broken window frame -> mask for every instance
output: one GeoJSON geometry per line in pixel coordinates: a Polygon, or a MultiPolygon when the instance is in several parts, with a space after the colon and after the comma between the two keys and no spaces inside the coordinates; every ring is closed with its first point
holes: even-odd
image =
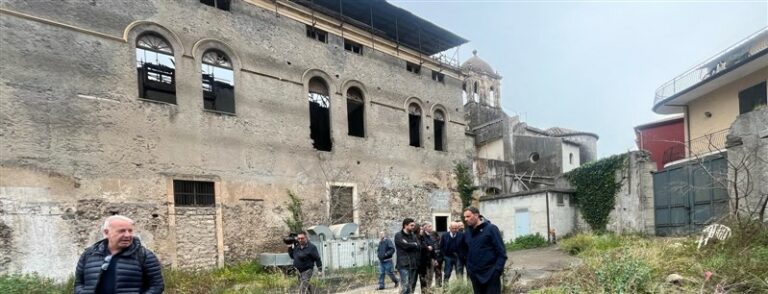
{"type": "Polygon", "coordinates": [[[356,87],[351,87],[347,89],[347,112],[348,134],[350,136],[365,138],[365,101],[363,91],[356,87]]]}
{"type": "Polygon", "coordinates": [[[420,148],[423,147],[422,140],[422,109],[420,105],[415,102],[411,102],[408,107],[409,142],[409,146],[420,148]]]}
{"type": "Polygon", "coordinates": [[[310,25],[306,25],[306,33],[307,37],[323,43],[328,43],[328,33],[325,31],[315,27],[315,26],[310,25]]]}
{"type": "Polygon", "coordinates": [[[176,104],[176,88],[175,65],[174,50],[166,38],[155,32],[147,32],[138,36],[136,40],[136,55],[139,97],[143,99],[173,104],[176,104]]]}
{"type": "Polygon", "coordinates": [[[406,69],[407,71],[417,75],[420,74],[421,70],[421,66],[422,65],[409,62],[406,62],[406,69]]]}
{"type": "Polygon", "coordinates": [[[768,104],[768,93],[766,93],[766,81],[763,81],[757,84],[746,88],[746,89],[739,91],[738,95],[739,107],[739,114],[749,113],[762,105],[768,104]]]}
{"type": "Polygon", "coordinates": [[[354,185],[342,184],[330,184],[328,187],[328,216],[331,223],[338,224],[347,222],[351,223],[356,222],[355,218],[356,202],[355,198],[356,188],[354,185]],[[340,199],[342,191],[348,191],[348,197],[349,203],[344,203],[345,199],[340,199]],[[349,211],[339,211],[347,209],[349,211]]]}
{"type": "Polygon", "coordinates": [[[217,49],[208,49],[203,53],[201,62],[202,80],[203,104],[205,110],[228,113],[235,113],[235,89],[234,72],[231,60],[225,53],[217,49]]]}
{"type": "Polygon", "coordinates": [[[201,181],[179,180],[174,179],[173,182],[174,206],[179,207],[215,207],[216,200],[215,189],[215,182],[201,181]]]}
{"type": "Polygon", "coordinates": [[[201,3],[208,6],[214,7],[218,9],[226,11],[230,11],[231,1],[232,0],[200,0],[200,4],[201,3]]]}
{"type": "Polygon", "coordinates": [[[359,55],[363,55],[363,45],[347,39],[345,37],[344,42],[344,48],[345,50],[359,55]]]}
{"type": "Polygon", "coordinates": [[[310,128],[310,135],[314,149],[321,151],[332,151],[332,140],[330,112],[330,93],[328,83],[322,77],[312,77],[308,83],[308,93],[310,128]]]}
{"type": "Polygon", "coordinates": [[[435,81],[442,83],[445,83],[444,78],[445,80],[445,74],[442,73],[438,71],[432,70],[432,80],[435,81]]]}
{"type": "Polygon", "coordinates": [[[446,121],[445,112],[440,109],[436,109],[433,115],[434,150],[439,151],[446,151],[446,129],[446,121]]]}

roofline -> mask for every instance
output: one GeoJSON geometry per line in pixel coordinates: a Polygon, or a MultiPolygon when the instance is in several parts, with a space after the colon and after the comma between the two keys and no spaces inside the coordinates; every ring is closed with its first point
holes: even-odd
{"type": "Polygon", "coordinates": [[[673,116],[650,122],[635,126],[634,128],[636,131],[638,130],[661,125],[670,124],[679,120],[681,121],[685,119],[683,114],[675,114],[673,116]]]}

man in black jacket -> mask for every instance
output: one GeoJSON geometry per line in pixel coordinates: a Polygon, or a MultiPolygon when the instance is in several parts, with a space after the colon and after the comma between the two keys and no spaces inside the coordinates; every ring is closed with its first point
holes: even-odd
{"type": "Polygon", "coordinates": [[[299,232],[296,238],[299,243],[290,245],[289,246],[288,251],[289,255],[293,260],[293,264],[299,273],[299,294],[311,293],[315,292],[311,289],[310,280],[313,274],[313,269],[316,264],[318,270],[318,274],[322,276],[322,262],[317,249],[316,246],[308,241],[306,232],[299,232]]]}
{"type": "Polygon", "coordinates": [[[391,239],[387,238],[386,232],[382,231],[379,236],[380,240],[377,250],[377,256],[379,260],[379,285],[377,290],[381,290],[385,289],[385,275],[389,275],[389,276],[394,283],[396,289],[399,282],[395,275],[393,271],[393,256],[395,252],[395,248],[393,243],[391,239]]]}
{"type": "Polygon", "coordinates": [[[142,246],[139,240],[134,237],[134,221],[124,216],[114,215],[106,218],[103,228],[104,239],[87,248],[78,261],[75,274],[75,294],[102,294],[125,293],[159,294],[163,292],[164,286],[160,263],[154,253],[142,246]]]}
{"type": "Polygon", "coordinates": [[[481,216],[479,210],[474,207],[468,207],[464,209],[463,214],[468,227],[464,235],[464,243],[461,249],[462,252],[467,252],[466,259],[466,263],[467,271],[472,283],[474,293],[479,294],[488,294],[501,293],[501,283],[500,278],[503,273],[507,255],[499,229],[481,216]]]}
{"type": "Polygon", "coordinates": [[[394,240],[397,253],[397,268],[400,274],[401,294],[410,294],[414,292],[417,276],[417,271],[419,264],[421,247],[413,231],[415,227],[415,221],[410,218],[403,219],[402,230],[396,234],[394,240]]]}
{"type": "Polygon", "coordinates": [[[464,275],[463,268],[461,264],[464,257],[459,255],[460,253],[459,249],[464,240],[463,233],[459,231],[459,223],[455,222],[451,222],[449,227],[449,231],[441,236],[440,246],[443,257],[444,264],[443,275],[443,281],[445,285],[447,285],[451,276],[453,270],[455,270],[459,278],[464,275]]]}

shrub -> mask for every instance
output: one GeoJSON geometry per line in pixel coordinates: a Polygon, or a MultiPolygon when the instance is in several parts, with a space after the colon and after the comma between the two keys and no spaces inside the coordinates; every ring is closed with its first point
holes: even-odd
{"type": "MultiPolygon", "coordinates": [[[[56,283],[53,279],[42,277],[36,274],[27,274],[21,275],[13,274],[11,275],[4,275],[0,276],[0,293],[15,294],[31,294],[70,293],[74,292],[68,286],[69,282],[62,284],[56,283]]],[[[72,277],[69,281],[73,281],[72,277]]]]}
{"type": "Polygon", "coordinates": [[[539,247],[543,247],[547,245],[547,240],[542,236],[538,233],[534,234],[525,235],[517,237],[514,241],[505,244],[506,250],[510,251],[535,248],[539,247]]]}
{"type": "Polygon", "coordinates": [[[596,273],[597,281],[606,293],[637,293],[646,292],[651,284],[651,269],[647,263],[632,256],[623,251],[619,251],[611,254],[607,254],[602,257],[602,263],[597,269],[596,273]]]}

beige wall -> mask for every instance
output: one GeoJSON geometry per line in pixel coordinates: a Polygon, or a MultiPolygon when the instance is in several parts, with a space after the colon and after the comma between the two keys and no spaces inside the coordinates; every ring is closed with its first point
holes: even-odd
{"type": "Polygon", "coordinates": [[[492,141],[486,144],[479,147],[478,148],[477,154],[479,158],[495,160],[504,160],[504,145],[502,139],[497,139],[499,140],[492,141]]]}
{"type": "MultiPolygon", "coordinates": [[[[739,92],[766,80],[768,77],[768,68],[763,68],[743,78],[728,84],[695,100],[688,104],[689,111],[685,118],[686,122],[690,129],[686,129],[686,139],[693,140],[712,133],[729,128],[739,114],[739,105],[738,94],[739,92]],[[711,112],[711,118],[705,115],[706,112],[711,112]]],[[[712,148],[706,144],[696,144],[694,143],[691,150],[692,154],[701,154],[709,152],[712,148]]],[[[724,143],[724,135],[722,135],[723,140],[712,139],[713,143],[719,144],[724,143]]],[[[725,146],[715,146],[722,149],[725,146]]]]}

